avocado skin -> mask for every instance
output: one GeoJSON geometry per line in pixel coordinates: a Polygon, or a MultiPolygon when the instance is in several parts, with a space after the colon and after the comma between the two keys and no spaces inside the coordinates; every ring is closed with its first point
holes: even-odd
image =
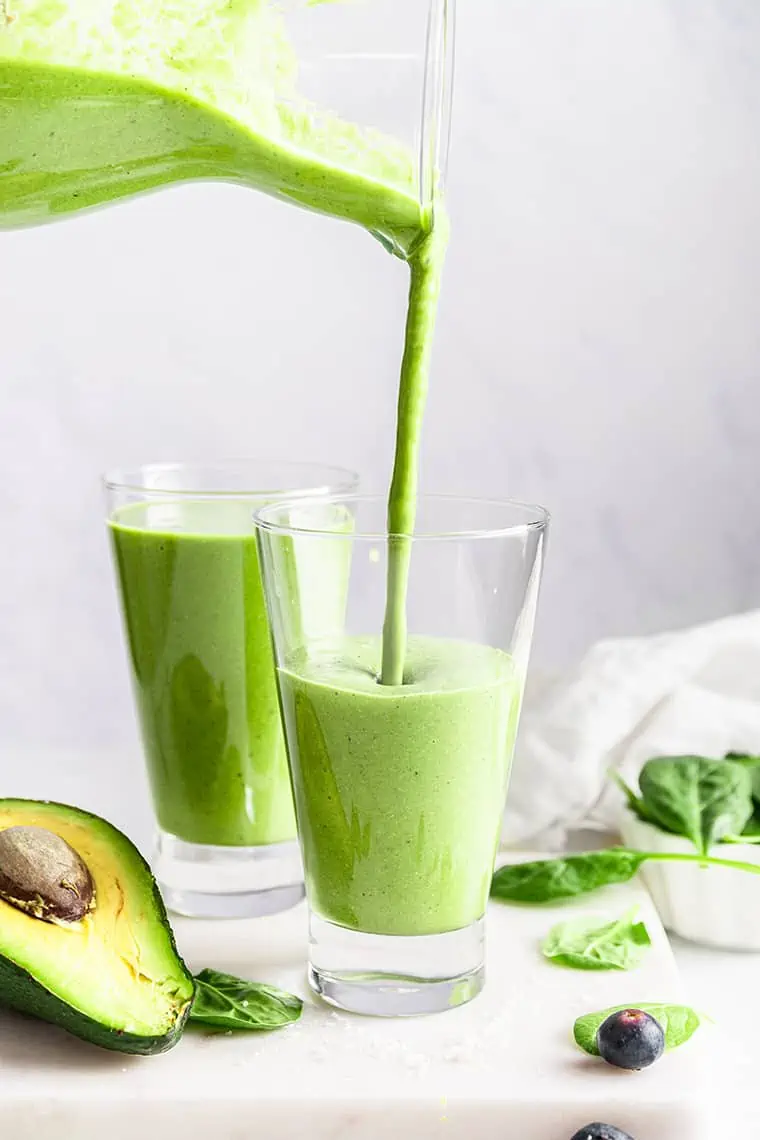
{"type": "Polygon", "coordinates": [[[26,970],[0,953],[0,1007],[10,1008],[56,1025],[87,1042],[107,1050],[136,1055],[157,1055],[168,1051],[179,1042],[190,1013],[195,989],[194,979],[177,950],[175,938],[162,897],[148,864],[135,846],[124,834],[101,817],[81,809],[54,801],[0,800],[0,808],[10,808],[14,805],[29,807],[36,804],[74,814],[100,827],[107,827],[119,842],[129,847],[150,890],[155,920],[163,926],[176,959],[179,970],[191,988],[191,997],[180,1010],[172,1028],[165,1035],[149,1036],[129,1033],[104,1024],[82,1013],[56,996],[26,970]]]}
{"type": "Polygon", "coordinates": [[[72,1008],[53,994],[27,972],[7,958],[0,955],[0,1004],[51,1023],[92,1044],[112,1051],[137,1055],[154,1055],[169,1051],[180,1039],[193,1002],[188,1002],[169,1034],[150,1037],[131,1034],[106,1026],[72,1008]]]}

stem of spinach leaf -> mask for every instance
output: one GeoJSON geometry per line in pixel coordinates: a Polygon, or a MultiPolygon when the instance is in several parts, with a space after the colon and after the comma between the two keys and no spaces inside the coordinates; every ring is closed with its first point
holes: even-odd
{"type": "Polygon", "coordinates": [[[698,863],[706,867],[711,866],[721,866],[726,868],[760,874],[760,866],[742,861],[730,860],[711,856],[693,855],[685,853],[667,852],[642,852],[642,861],[661,861],[698,863]]]}

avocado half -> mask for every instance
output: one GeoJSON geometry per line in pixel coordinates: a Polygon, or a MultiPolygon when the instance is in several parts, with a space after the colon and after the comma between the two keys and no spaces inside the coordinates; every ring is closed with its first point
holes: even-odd
{"type": "Polygon", "coordinates": [[[100,818],[75,808],[48,802],[0,799],[0,1005],[20,1010],[57,1025],[96,1045],[119,1052],[149,1055],[167,1051],[180,1039],[194,996],[194,981],[177,951],[161,896],[146,862],[126,836],[100,818]],[[33,880],[42,874],[44,886],[33,880]]]}

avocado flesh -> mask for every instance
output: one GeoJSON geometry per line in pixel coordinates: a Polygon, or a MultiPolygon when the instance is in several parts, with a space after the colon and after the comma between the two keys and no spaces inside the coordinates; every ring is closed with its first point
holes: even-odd
{"type": "Polygon", "coordinates": [[[178,955],[163,903],[147,864],[127,838],[104,820],[72,807],[36,801],[0,800],[0,830],[20,825],[42,827],[60,836],[77,852],[90,871],[95,886],[95,906],[78,922],[45,922],[0,899],[0,1003],[48,1020],[100,1046],[125,1052],[154,1053],[170,1048],[180,1037],[195,992],[192,977],[178,955]]]}

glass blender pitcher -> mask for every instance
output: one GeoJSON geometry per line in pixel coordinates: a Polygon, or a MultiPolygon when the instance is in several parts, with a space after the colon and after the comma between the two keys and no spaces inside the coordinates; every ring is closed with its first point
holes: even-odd
{"type": "Polygon", "coordinates": [[[295,204],[362,224],[402,258],[411,253],[442,180],[447,160],[454,40],[454,0],[144,0],[0,0],[0,228],[35,224],[177,182],[214,179],[244,184],[295,204]]]}

